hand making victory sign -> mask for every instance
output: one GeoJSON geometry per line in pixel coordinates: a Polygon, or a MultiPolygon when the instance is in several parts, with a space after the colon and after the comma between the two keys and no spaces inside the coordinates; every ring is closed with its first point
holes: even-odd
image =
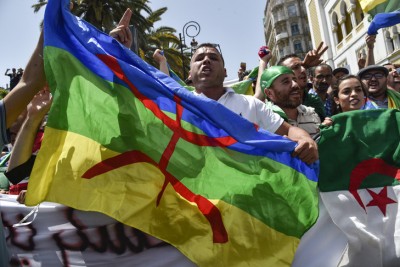
{"type": "Polygon", "coordinates": [[[306,55],[303,61],[302,65],[306,68],[317,66],[322,63],[322,62],[324,60],[320,59],[324,52],[327,51],[329,47],[328,46],[324,46],[324,44],[325,43],[321,42],[318,47],[317,49],[310,50],[306,55]]]}

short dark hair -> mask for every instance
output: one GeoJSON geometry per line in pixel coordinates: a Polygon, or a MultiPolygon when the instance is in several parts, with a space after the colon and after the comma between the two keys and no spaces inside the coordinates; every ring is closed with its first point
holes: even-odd
{"type": "Polygon", "coordinates": [[[324,63],[320,64],[311,68],[310,67],[309,74],[311,77],[315,77],[315,72],[316,68],[321,67],[328,67],[331,71],[333,74],[333,70],[332,67],[328,64],[327,64],[324,63]]]}
{"type": "MultiPolygon", "coordinates": [[[[199,45],[194,49],[196,50],[203,47],[213,48],[217,50],[219,55],[220,55],[223,62],[224,67],[225,66],[225,62],[220,48],[219,44],[211,43],[203,43],[199,45]]],[[[195,53],[194,51],[193,55],[195,53]]]]}
{"type": "Polygon", "coordinates": [[[301,58],[298,55],[293,53],[294,54],[289,54],[282,57],[281,57],[277,63],[277,65],[278,65],[282,66],[284,61],[290,58],[301,58]]]}

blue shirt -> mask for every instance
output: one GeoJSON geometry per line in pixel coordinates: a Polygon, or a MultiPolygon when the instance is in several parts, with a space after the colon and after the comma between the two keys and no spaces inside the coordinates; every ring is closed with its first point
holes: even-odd
{"type": "Polygon", "coordinates": [[[369,96],[370,100],[371,100],[380,108],[387,109],[388,107],[388,98],[386,97],[383,101],[381,100],[376,99],[371,96],[369,96]]]}

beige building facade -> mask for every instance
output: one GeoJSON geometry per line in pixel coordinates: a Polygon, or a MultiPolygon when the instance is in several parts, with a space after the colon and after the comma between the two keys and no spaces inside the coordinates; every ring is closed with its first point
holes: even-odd
{"type": "Polygon", "coordinates": [[[308,23],[307,13],[304,0],[267,0],[266,6],[264,12],[264,32],[267,46],[271,49],[273,56],[269,63],[274,66],[279,58],[287,54],[295,53],[303,57],[307,51],[312,48],[310,29],[308,23]]]}
{"type": "MultiPolygon", "coordinates": [[[[339,67],[347,67],[353,75],[358,72],[358,58],[366,55],[366,45],[365,40],[369,23],[369,15],[364,13],[359,4],[358,0],[305,0],[305,4],[309,21],[311,38],[312,38],[312,46],[315,47],[322,41],[328,45],[329,49],[324,55],[324,60],[334,68],[339,67]]],[[[400,24],[396,26],[385,28],[378,31],[374,51],[375,63],[381,65],[389,62],[400,64],[400,38],[399,34],[400,28],[400,24]]]]}
{"type": "MultiPolygon", "coordinates": [[[[273,55],[270,64],[275,65],[279,58],[288,54],[294,53],[302,57],[311,49],[317,47],[322,41],[330,47],[324,55],[324,60],[334,68],[339,67],[347,67],[351,73],[357,73],[359,69],[357,64],[359,56],[366,57],[366,46],[365,39],[369,23],[369,15],[364,13],[361,8],[358,0],[267,0],[264,12],[264,31],[266,43],[271,50],[273,55]]],[[[378,31],[374,52],[375,63],[381,65],[390,62],[400,64],[400,24],[392,27],[382,29],[378,31]]]]}

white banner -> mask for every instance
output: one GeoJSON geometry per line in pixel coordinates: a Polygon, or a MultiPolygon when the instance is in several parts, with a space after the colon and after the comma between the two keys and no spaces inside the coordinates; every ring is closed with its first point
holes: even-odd
{"type": "MultiPolygon", "coordinates": [[[[6,239],[11,258],[11,266],[113,266],[117,267],[132,266],[138,267],[159,266],[195,266],[174,247],[141,232],[136,229],[126,226],[101,213],[80,211],[58,204],[45,202],[40,205],[36,217],[31,224],[13,227],[35,208],[16,203],[16,196],[4,195],[0,194],[0,208],[5,229],[6,239]]],[[[305,235],[302,239],[292,266],[321,267],[319,266],[333,267],[337,266],[346,248],[347,240],[344,235],[331,220],[322,202],[320,202],[320,216],[316,224],[305,235]]],[[[33,213],[26,221],[31,221],[34,215],[33,213]]]]}
{"type": "MultiPolygon", "coordinates": [[[[195,266],[174,247],[141,232],[136,229],[126,226],[101,213],[80,211],[58,204],[46,202],[40,205],[36,217],[31,224],[16,226],[33,208],[18,203],[15,196],[0,194],[0,208],[8,247],[11,259],[11,266],[101,266],[195,266]]],[[[31,221],[34,214],[26,220],[31,221]]]]}

